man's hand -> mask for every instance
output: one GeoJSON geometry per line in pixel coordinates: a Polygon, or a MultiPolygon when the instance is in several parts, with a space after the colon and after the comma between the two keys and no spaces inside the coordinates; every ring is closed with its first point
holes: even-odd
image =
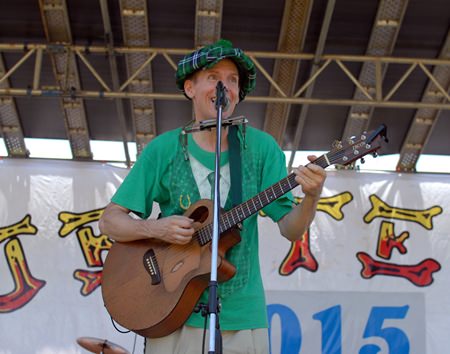
{"type": "MultiPolygon", "coordinates": [[[[315,200],[319,200],[326,177],[326,171],[321,167],[312,163],[307,166],[300,166],[292,171],[296,174],[295,181],[300,185],[305,196],[309,196],[315,200]]],[[[309,155],[307,159],[311,162],[314,161],[317,157],[313,155],[309,155]]]]}
{"type": "Polygon", "coordinates": [[[185,216],[173,215],[172,216],[166,217],[156,220],[152,220],[148,225],[151,230],[150,234],[151,234],[153,238],[158,239],[165,242],[177,244],[186,244],[190,242],[195,231],[193,226],[194,220],[185,216]]]}

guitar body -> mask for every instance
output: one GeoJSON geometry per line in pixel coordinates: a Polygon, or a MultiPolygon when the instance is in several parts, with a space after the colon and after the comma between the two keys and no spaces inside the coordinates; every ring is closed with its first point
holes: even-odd
{"type": "MultiPolygon", "coordinates": [[[[115,242],[109,252],[104,265],[102,281],[102,294],[105,305],[112,318],[122,326],[144,336],[152,338],[166,336],[182,326],[192,312],[201,295],[208,285],[210,279],[211,263],[211,255],[210,242],[202,246],[196,237],[188,245],[176,245],[148,239],[129,242],[115,242]]],[[[240,242],[239,232],[234,228],[227,231],[220,236],[218,252],[218,281],[226,281],[233,277],[236,271],[235,267],[224,258],[227,250],[240,242]]],[[[212,222],[213,206],[211,200],[201,200],[194,204],[186,211],[185,215],[195,220],[194,226],[196,230],[212,222]]]]}

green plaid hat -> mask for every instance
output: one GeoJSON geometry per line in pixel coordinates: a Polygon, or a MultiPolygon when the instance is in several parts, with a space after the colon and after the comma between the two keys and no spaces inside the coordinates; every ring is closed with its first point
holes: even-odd
{"type": "Polygon", "coordinates": [[[199,70],[212,67],[221,60],[227,58],[233,60],[237,67],[239,72],[240,88],[239,97],[241,102],[255,87],[256,81],[256,73],[255,66],[251,59],[239,48],[233,48],[231,42],[227,40],[221,39],[215,43],[201,48],[187,55],[179,61],[176,76],[176,83],[178,88],[184,93],[184,82],[194,73],[199,70]]]}

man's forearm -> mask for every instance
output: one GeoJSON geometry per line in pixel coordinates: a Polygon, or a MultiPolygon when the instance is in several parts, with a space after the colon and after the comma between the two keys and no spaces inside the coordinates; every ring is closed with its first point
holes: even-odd
{"type": "Polygon", "coordinates": [[[300,239],[308,228],[314,219],[318,202],[318,199],[309,196],[305,196],[300,204],[296,205],[293,209],[278,222],[281,234],[286,238],[291,241],[295,241],[300,239]]]}
{"type": "Polygon", "coordinates": [[[99,228],[101,232],[116,241],[125,242],[148,238],[148,228],[146,224],[146,221],[132,218],[124,209],[112,206],[108,206],[105,210],[99,222],[99,228]]]}

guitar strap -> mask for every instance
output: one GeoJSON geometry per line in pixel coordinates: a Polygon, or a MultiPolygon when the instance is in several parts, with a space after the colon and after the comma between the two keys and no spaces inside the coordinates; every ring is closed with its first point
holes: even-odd
{"type": "Polygon", "coordinates": [[[230,174],[231,184],[231,190],[233,207],[234,207],[242,203],[242,172],[241,155],[240,142],[237,134],[238,132],[238,125],[232,125],[229,129],[228,137],[229,151],[230,174]]]}

